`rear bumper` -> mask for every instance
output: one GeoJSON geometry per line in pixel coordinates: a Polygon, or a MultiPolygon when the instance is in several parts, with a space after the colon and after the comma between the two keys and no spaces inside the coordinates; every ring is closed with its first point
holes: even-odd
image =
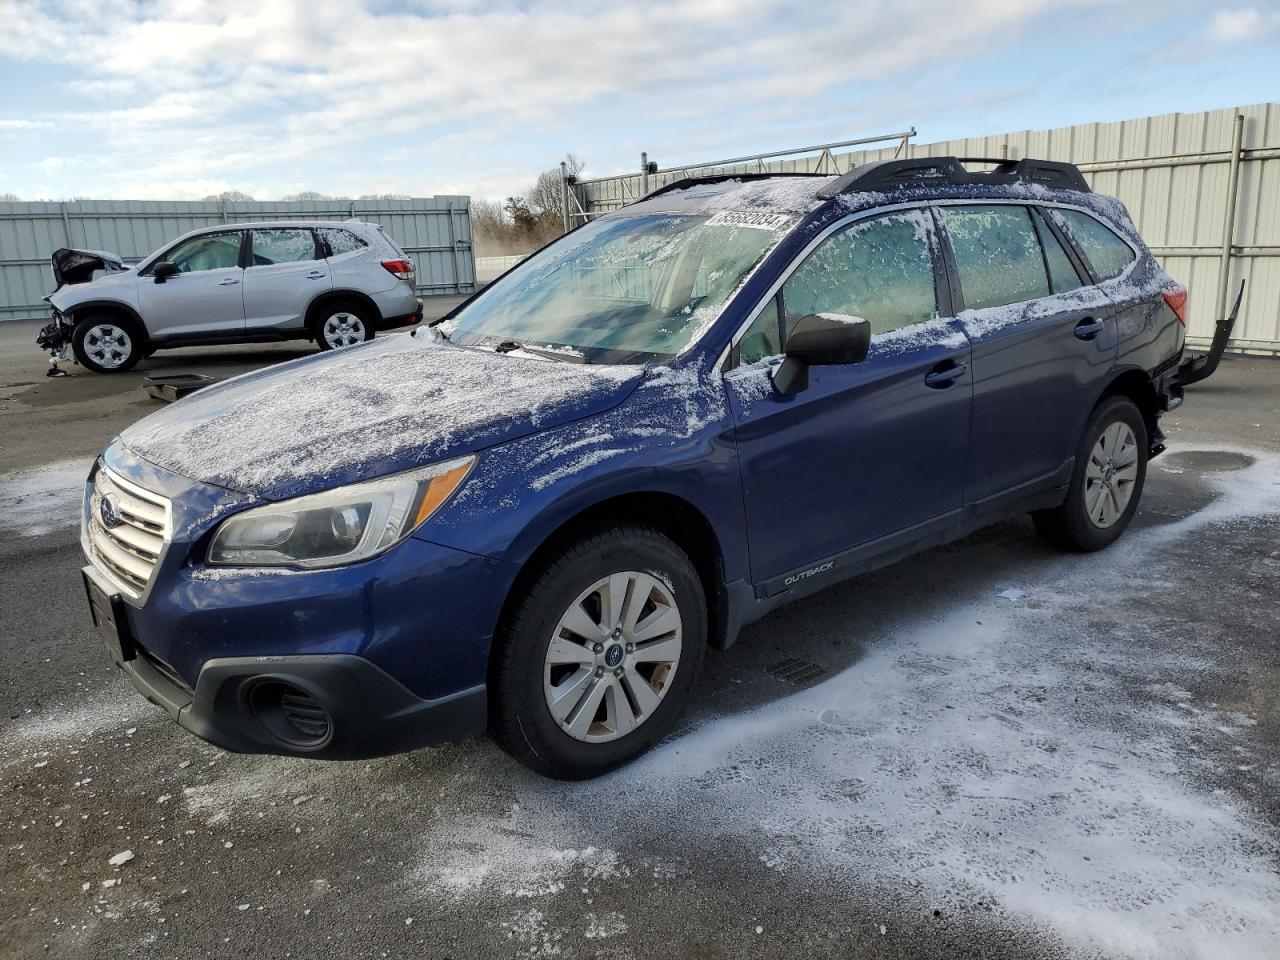
{"type": "Polygon", "coordinates": [[[376,325],[377,330],[386,330],[421,323],[423,317],[424,307],[422,302],[419,298],[415,312],[382,318],[376,325]]]}
{"type": "Polygon", "coordinates": [[[193,691],[162,663],[141,650],[120,666],[138,691],[165,710],[182,728],[215,745],[231,752],[297,756],[321,759],[357,759],[382,756],[478,736],[487,724],[487,698],[483,685],[432,701],[419,698],[384,671],[363,657],[341,654],[211,659],[203,666],[193,691]]]}

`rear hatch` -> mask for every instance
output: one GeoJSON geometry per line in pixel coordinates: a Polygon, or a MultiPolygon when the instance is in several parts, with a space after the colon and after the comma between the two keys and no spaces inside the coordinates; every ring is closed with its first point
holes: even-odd
{"type": "Polygon", "coordinates": [[[121,257],[111,252],[70,248],[60,248],[51,255],[52,270],[57,290],[65,285],[85,283],[92,280],[95,272],[117,272],[127,269],[121,257]]]}

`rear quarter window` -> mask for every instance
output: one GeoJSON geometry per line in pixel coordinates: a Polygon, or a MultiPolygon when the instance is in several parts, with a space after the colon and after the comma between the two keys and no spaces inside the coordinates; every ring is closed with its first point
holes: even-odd
{"type": "Polygon", "coordinates": [[[1121,275],[1136,258],[1133,249],[1112,230],[1093,217],[1080,211],[1053,208],[1052,214],[1072,243],[1083,256],[1099,280],[1106,280],[1121,275]]]}
{"type": "Polygon", "coordinates": [[[352,232],[344,229],[327,228],[321,230],[322,236],[328,247],[328,255],[335,257],[363,249],[368,245],[363,240],[352,232]]]}

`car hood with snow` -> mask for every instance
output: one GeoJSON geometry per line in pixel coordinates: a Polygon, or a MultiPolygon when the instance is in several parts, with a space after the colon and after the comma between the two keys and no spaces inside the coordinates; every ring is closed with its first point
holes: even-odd
{"type": "Polygon", "coordinates": [[[426,330],[414,336],[392,336],[334,354],[323,354],[250,374],[207,388],[139,421],[121,434],[121,442],[135,454],[181,476],[271,500],[289,498],[424,465],[482,449],[607,410],[623,400],[643,375],[643,367],[565,363],[457,347],[434,340],[426,330]]]}

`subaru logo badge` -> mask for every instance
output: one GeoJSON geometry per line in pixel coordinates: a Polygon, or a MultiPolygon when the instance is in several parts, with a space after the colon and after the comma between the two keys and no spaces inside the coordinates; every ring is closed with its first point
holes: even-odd
{"type": "Polygon", "coordinates": [[[122,524],[123,518],[115,501],[111,496],[102,496],[99,506],[99,517],[104,527],[110,529],[122,524]]]}
{"type": "Polygon", "coordinates": [[[618,644],[612,644],[605,653],[605,662],[608,667],[615,668],[621,663],[624,653],[623,647],[618,644]]]}

